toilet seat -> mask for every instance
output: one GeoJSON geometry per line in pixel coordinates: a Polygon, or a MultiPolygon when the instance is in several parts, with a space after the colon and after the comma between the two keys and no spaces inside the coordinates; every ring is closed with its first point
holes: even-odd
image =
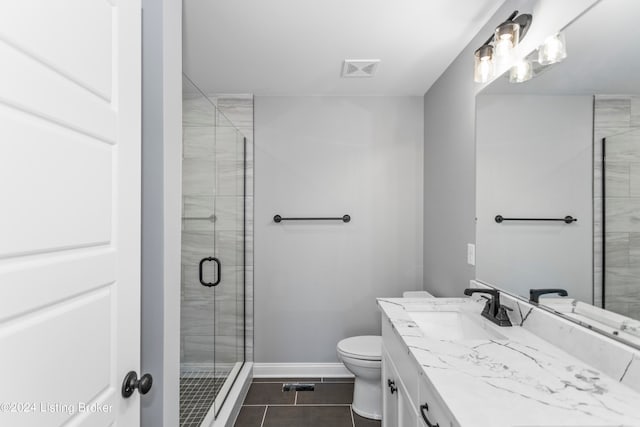
{"type": "Polygon", "coordinates": [[[337,346],[338,352],[345,356],[355,359],[375,361],[381,361],[382,357],[382,341],[381,336],[357,336],[344,339],[339,342],[337,346]]]}

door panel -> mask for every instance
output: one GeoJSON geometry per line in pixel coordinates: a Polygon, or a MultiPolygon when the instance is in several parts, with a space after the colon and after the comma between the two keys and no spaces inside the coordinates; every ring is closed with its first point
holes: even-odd
{"type": "Polygon", "coordinates": [[[113,160],[113,146],[98,141],[81,133],[60,126],[51,122],[11,108],[0,106],[0,139],[6,142],[0,145],[0,182],[20,184],[6,186],[3,192],[4,200],[11,200],[11,208],[2,212],[5,219],[0,227],[3,238],[0,242],[0,258],[54,250],[92,246],[108,243],[111,239],[113,160]]]}
{"type": "Polygon", "coordinates": [[[139,372],[140,344],[140,1],[72,0],[27,0],[18,2],[3,2],[0,8],[0,56],[4,59],[0,72],[0,199],[3,205],[0,215],[0,384],[0,426],[135,426],[139,424],[139,394],[125,401],[120,394],[121,381],[130,369],[139,372]]]}
{"type": "Polygon", "coordinates": [[[111,4],[106,0],[67,0],[63,2],[47,0],[23,0],[12,2],[4,2],[0,16],[0,38],[41,61],[79,84],[109,100],[111,96],[112,80],[112,59],[113,21],[111,4]]]}

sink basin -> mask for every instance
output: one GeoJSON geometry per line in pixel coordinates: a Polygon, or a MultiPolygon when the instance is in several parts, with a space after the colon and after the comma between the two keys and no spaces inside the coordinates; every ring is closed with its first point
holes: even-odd
{"type": "Polygon", "coordinates": [[[421,330],[424,336],[430,338],[440,340],[489,340],[493,339],[498,340],[503,340],[507,338],[500,333],[485,320],[481,318],[479,313],[472,315],[464,312],[456,311],[421,311],[417,312],[408,312],[409,317],[414,321],[421,330]]]}

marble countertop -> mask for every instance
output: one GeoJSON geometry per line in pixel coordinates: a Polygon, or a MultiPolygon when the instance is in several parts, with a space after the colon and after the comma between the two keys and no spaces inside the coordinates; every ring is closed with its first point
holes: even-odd
{"type": "Polygon", "coordinates": [[[459,310],[477,314],[479,322],[488,322],[479,315],[485,303],[468,298],[436,298],[430,299],[378,298],[378,305],[406,346],[417,365],[421,368],[462,427],[599,426],[640,426],[640,394],[577,359],[521,327],[499,327],[489,323],[487,327],[496,327],[507,340],[489,340],[445,341],[426,338],[407,314],[412,311],[446,311],[459,310]]]}

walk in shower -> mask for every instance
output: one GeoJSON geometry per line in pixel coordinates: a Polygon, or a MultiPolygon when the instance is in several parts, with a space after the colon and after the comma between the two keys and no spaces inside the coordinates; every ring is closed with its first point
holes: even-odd
{"type": "Polygon", "coordinates": [[[250,250],[246,245],[250,234],[247,225],[249,211],[247,191],[248,186],[247,137],[216,105],[217,98],[205,95],[187,76],[183,77],[182,225],[181,292],[181,366],[180,389],[180,427],[209,426],[219,413],[236,378],[247,358],[247,267],[250,250]]]}

